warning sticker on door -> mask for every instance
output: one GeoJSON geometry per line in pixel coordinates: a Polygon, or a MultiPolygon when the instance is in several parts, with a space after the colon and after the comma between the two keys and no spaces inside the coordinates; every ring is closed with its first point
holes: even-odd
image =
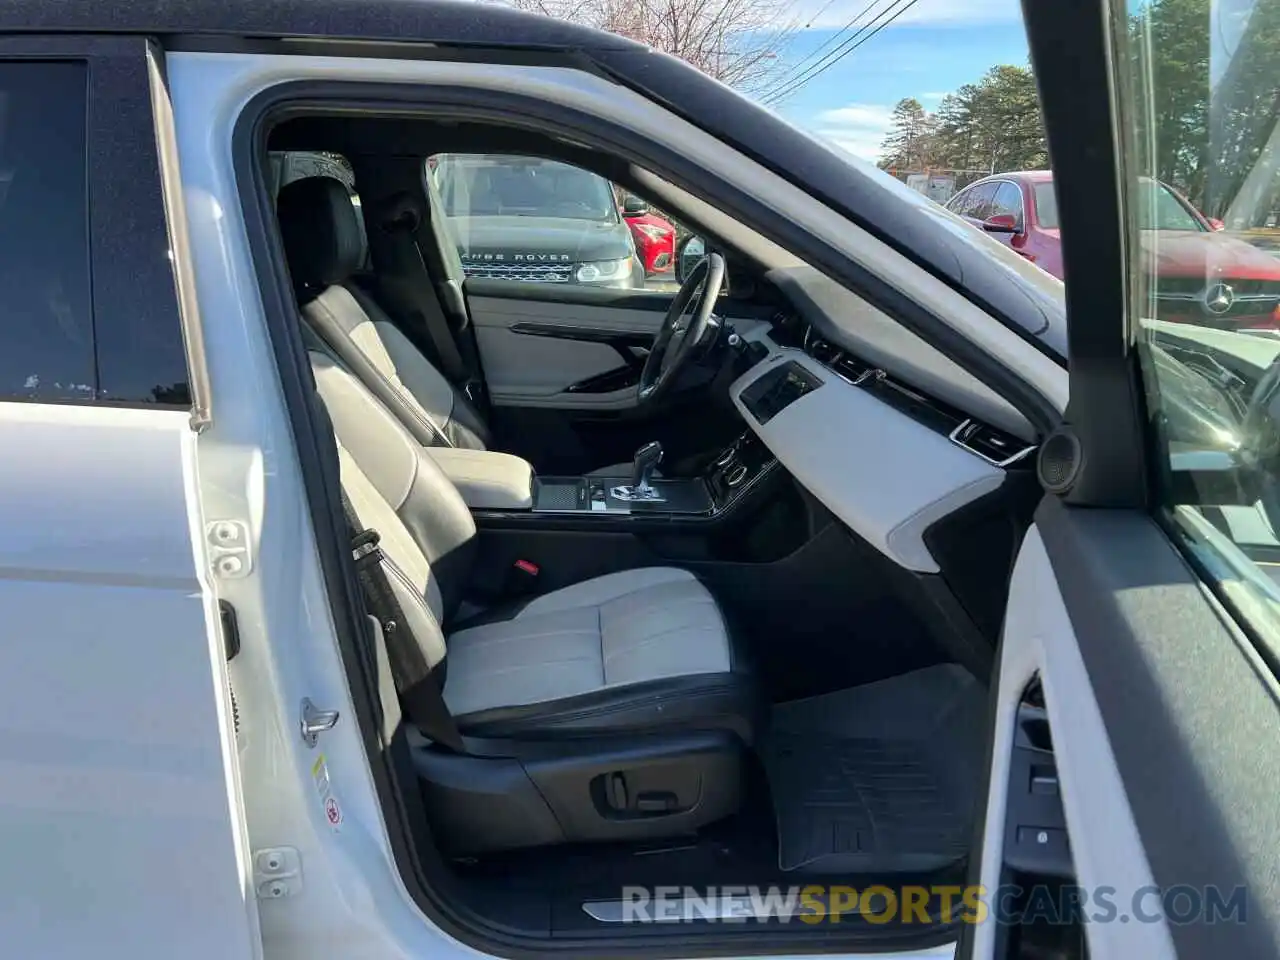
{"type": "Polygon", "coordinates": [[[324,813],[326,821],[336,832],[339,828],[343,819],[342,809],[333,792],[332,786],[324,755],[320,755],[313,765],[311,773],[324,813]]]}
{"type": "Polygon", "coordinates": [[[326,819],[333,828],[339,826],[342,820],[342,814],[336,800],[331,796],[324,800],[326,819]]]}

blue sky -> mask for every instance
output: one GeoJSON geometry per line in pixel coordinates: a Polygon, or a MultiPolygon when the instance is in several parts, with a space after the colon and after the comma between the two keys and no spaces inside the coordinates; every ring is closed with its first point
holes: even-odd
{"type": "MultiPolygon", "coordinates": [[[[941,97],[968,82],[976,81],[991,66],[1002,63],[1025,64],[1028,56],[1019,0],[918,0],[902,16],[858,48],[774,106],[785,118],[865,159],[875,160],[894,104],[903,97],[917,97],[928,110],[934,108],[941,97]]],[[[798,17],[811,26],[801,31],[787,48],[777,78],[785,78],[792,66],[819,48],[868,4],[866,0],[802,0],[798,17]]],[[[893,5],[892,0],[881,0],[858,24],[893,5]]],[[[837,47],[833,42],[821,55],[837,47]]]]}

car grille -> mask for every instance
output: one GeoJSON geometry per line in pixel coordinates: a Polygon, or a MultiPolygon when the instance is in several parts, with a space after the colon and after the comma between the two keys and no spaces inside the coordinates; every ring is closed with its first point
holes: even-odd
{"type": "MultiPolygon", "coordinates": [[[[1202,277],[1170,277],[1158,276],[1155,282],[1158,297],[1190,297],[1199,298],[1211,282],[1202,277]]],[[[1236,297],[1247,297],[1263,295],[1280,298],[1280,282],[1266,279],[1240,279],[1226,278],[1221,281],[1230,286],[1236,297]]]]}
{"type": "Polygon", "coordinates": [[[1208,281],[1199,277],[1157,277],[1155,287],[1158,318],[1213,324],[1219,322],[1233,324],[1262,317],[1270,317],[1280,305],[1280,282],[1266,279],[1242,279],[1224,278],[1221,282],[1230,288],[1233,301],[1225,311],[1211,311],[1205,307],[1205,288],[1220,281],[1208,281]]]}
{"type": "Polygon", "coordinates": [[[469,262],[464,258],[462,264],[465,276],[483,279],[504,279],[548,283],[567,283],[573,281],[579,264],[574,263],[542,263],[469,262]]]}

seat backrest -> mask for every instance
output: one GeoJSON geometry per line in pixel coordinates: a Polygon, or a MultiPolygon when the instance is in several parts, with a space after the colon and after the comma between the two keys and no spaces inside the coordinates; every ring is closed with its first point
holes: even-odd
{"type": "Polygon", "coordinates": [[[457,610],[474,561],[476,527],[471,512],[454,485],[395,417],[349,372],[327,353],[311,344],[308,352],[318,392],[330,418],[340,451],[341,483],[361,524],[378,531],[385,556],[390,562],[389,580],[397,590],[402,608],[421,606],[431,623],[409,624],[420,641],[428,645],[428,663],[435,663],[444,656],[442,627],[457,610]]]}
{"type": "Polygon", "coordinates": [[[291,182],[280,190],[278,209],[281,231],[292,277],[304,316],[339,356],[345,355],[339,340],[344,338],[364,358],[365,364],[346,364],[363,379],[381,381],[367,384],[407,426],[419,442],[485,449],[488,432],[476,411],[390,319],[375,300],[351,281],[352,275],[364,259],[364,235],[345,185],[329,177],[313,177],[291,182]]]}
{"type": "Polygon", "coordinates": [[[444,661],[446,654],[443,623],[444,618],[442,594],[425,555],[414,542],[406,527],[347,450],[339,443],[338,448],[341,486],[360,527],[377,531],[388,583],[405,618],[410,632],[423,651],[427,664],[434,670],[444,661]]]}

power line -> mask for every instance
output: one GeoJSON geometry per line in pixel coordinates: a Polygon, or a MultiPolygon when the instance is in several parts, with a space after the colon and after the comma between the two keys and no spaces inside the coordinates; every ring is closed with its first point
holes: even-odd
{"type": "Polygon", "coordinates": [[[794,92],[852,53],[916,4],[920,0],[905,0],[888,18],[880,22],[875,28],[860,39],[857,38],[879,18],[890,12],[891,7],[883,11],[851,37],[836,50],[824,57],[825,62],[814,65],[806,74],[793,81],[783,89],[771,94],[765,102],[769,104],[775,103],[794,92]]]}
{"type": "Polygon", "coordinates": [[[806,29],[812,26],[814,22],[820,18],[833,4],[836,0],[827,0],[820,9],[807,20],[806,29]]]}
{"type": "Polygon", "coordinates": [[[847,56],[895,20],[919,0],[895,0],[890,5],[878,13],[838,47],[804,73],[770,95],[766,102],[770,104],[776,103],[793,93],[847,56]],[[876,28],[869,33],[865,33],[872,26],[876,28]],[[880,20],[887,15],[887,19],[880,20]]]}
{"type": "MultiPolygon", "coordinates": [[[[867,5],[857,12],[852,19],[836,31],[821,45],[790,68],[784,76],[775,81],[771,91],[767,91],[761,96],[767,98],[790,83],[812,63],[816,61],[828,47],[837,42],[843,43],[842,36],[851,28],[869,11],[882,0],[871,0],[867,5]]],[[[835,0],[828,0],[827,4],[815,15],[816,19],[835,0]]]]}

